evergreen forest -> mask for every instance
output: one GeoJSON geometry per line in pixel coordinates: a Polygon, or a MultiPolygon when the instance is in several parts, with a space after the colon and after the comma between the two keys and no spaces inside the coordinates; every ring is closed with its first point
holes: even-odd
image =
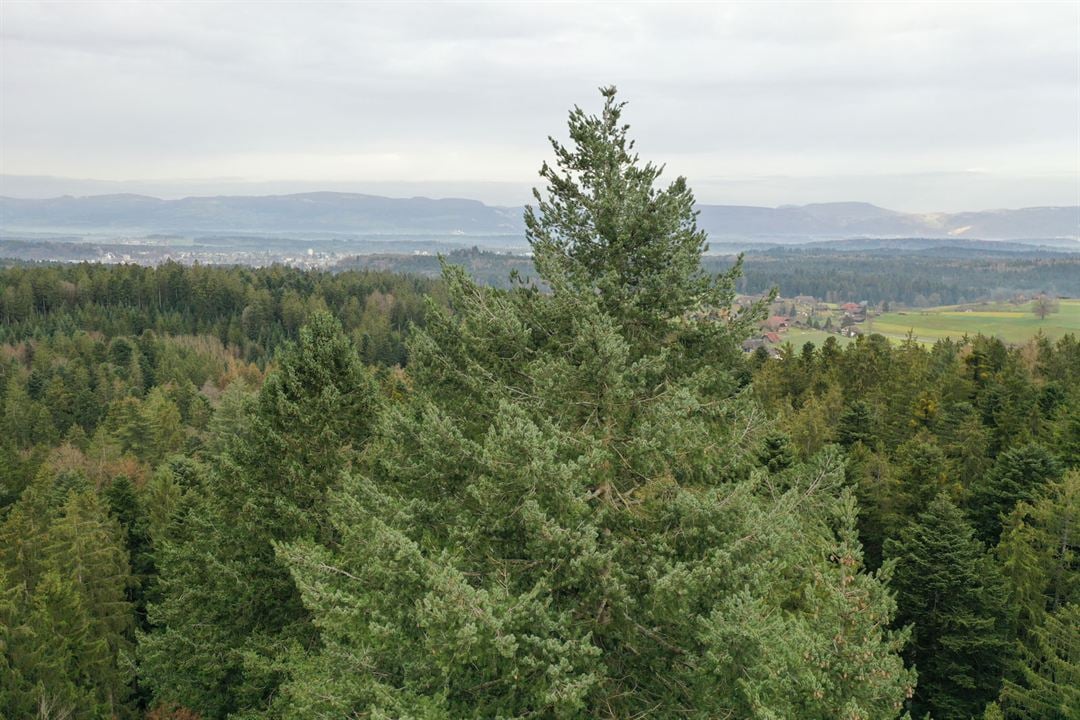
{"type": "Polygon", "coordinates": [[[765,318],[771,296],[739,306],[746,282],[740,257],[720,270],[702,265],[707,238],[697,225],[691,188],[638,156],[614,88],[606,88],[598,112],[570,111],[567,144],[556,140],[525,220],[533,264],[495,287],[444,261],[439,279],[385,271],[159,265],[19,264],[0,269],[0,718],[94,720],[579,718],[1057,720],[1080,719],[1080,339],[1035,337],[1021,346],[982,336],[897,344],[871,332],[849,343],[783,345],[779,358],[740,347],[765,318]]]}

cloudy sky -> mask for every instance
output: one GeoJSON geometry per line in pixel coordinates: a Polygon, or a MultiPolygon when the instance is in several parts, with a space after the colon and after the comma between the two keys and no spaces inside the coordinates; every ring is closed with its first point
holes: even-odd
{"type": "Polygon", "coordinates": [[[121,190],[173,194],[344,189],[393,194],[463,195],[501,204],[525,202],[541,161],[550,156],[546,135],[562,136],[569,107],[598,108],[597,85],[617,84],[642,155],[688,177],[703,202],[770,205],[858,199],[909,212],[1080,203],[1080,3],[733,3],[676,5],[524,3],[485,4],[216,2],[44,3],[0,2],[0,194],[121,190]],[[79,183],[15,176],[51,176],[125,182],[79,183]]]}

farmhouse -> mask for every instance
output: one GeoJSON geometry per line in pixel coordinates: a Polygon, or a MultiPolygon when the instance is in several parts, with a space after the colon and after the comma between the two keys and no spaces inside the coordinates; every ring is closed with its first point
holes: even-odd
{"type": "Polygon", "coordinates": [[[785,330],[790,327],[790,323],[789,319],[783,316],[776,315],[770,317],[765,321],[764,326],[770,330],[775,331],[785,330]]]}
{"type": "Polygon", "coordinates": [[[742,348],[744,352],[752,352],[758,348],[764,346],[765,341],[761,338],[752,338],[745,340],[742,344],[742,348]]]}
{"type": "Polygon", "coordinates": [[[849,318],[857,322],[860,322],[866,319],[867,308],[865,303],[861,304],[849,302],[841,305],[840,308],[845,318],[849,318]]]}

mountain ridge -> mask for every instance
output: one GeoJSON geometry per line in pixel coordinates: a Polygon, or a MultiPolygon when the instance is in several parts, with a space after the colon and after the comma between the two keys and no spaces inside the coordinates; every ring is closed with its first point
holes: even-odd
{"type": "MultiPolygon", "coordinates": [[[[0,230],[84,230],[136,232],[308,232],[476,235],[524,234],[521,207],[490,205],[470,198],[395,197],[335,191],[262,195],[213,195],[166,199],[134,193],[123,193],[31,199],[0,196],[0,230]]],[[[713,237],[795,242],[851,237],[949,237],[994,240],[1080,240],[1080,206],[1048,206],[945,213],[904,213],[861,201],[842,201],[801,205],[766,206],[698,204],[698,224],[713,237]]]]}

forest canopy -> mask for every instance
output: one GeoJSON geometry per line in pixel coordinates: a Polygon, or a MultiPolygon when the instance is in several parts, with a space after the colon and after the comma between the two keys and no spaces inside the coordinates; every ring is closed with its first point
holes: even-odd
{"type": "Polygon", "coordinates": [[[444,262],[440,281],[383,272],[322,273],[286,269],[61,265],[0,270],[0,714],[13,718],[629,718],[1076,718],[1079,488],[1080,484],[1080,344],[1073,335],[1014,346],[982,336],[926,346],[866,334],[850,344],[782,346],[778,360],[740,347],[765,317],[770,297],[739,306],[742,258],[717,273],[703,263],[706,244],[687,182],[638,157],[615,88],[604,88],[600,111],[571,110],[567,143],[555,139],[526,221],[536,271],[495,288],[444,262]]]}

